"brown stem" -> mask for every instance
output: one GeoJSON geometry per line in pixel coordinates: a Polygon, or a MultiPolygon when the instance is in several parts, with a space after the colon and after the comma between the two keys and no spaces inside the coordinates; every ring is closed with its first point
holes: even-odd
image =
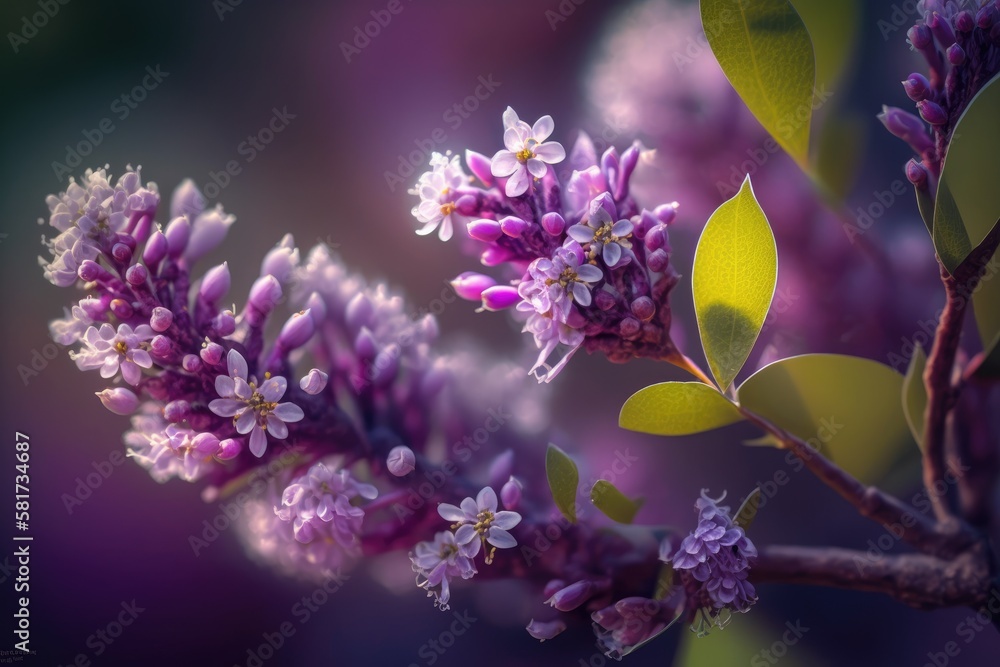
{"type": "Polygon", "coordinates": [[[976,538],[970,532],[956,523],[947,526],[943,526],[891,495],[875,487],[865,485],[803,441],[765,419],[741,407],[741,411],[749,421],[777,438],[803,462],[810,471],[857,509],[860,514],[877,522],[894,533],[898,533],[901,539],[924,552],[942,555],[954,555],[968,547],[976,538]]]}
{"type": "Polygon", "coordinates": [[[985,547],[978,545],[949,560],[923,554],[890,555],[827,547],[773,546],[762,548],[751,570],[751,578],[758,583],[782,583],[824,586],[853,590],[880,592],[912,607],[926,610],[957,606],[980,607],[993,595],[1000,595],[992,582],[985,547]]]}
{"type": "Polygon", "coordinates": [[[702,370],[695,362],[678,350],[674,349],[665,356],[662,359],[690,373],[696,377],[702,382],[710,386],[715,386],[715,384],[702,370]]]}

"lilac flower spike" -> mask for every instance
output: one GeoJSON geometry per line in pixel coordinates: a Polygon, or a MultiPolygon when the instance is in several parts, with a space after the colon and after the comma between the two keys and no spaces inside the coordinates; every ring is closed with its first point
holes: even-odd
{"type": "Polygon", "coordinates": [[[230,375],[221,375],[216,378],[216,390],[221,398],[213,400],[209,405],[210,410],[218,416],[233,417],[233,423],[238,433],[244,435],[250,432],[249,449],[257,457],[263,456],[267,445],[267,432],[277,439],[284,439],[288,433],[286,422],[299,422],[304,416],[302,409],[293,403],[277,403],[286,391],[287,383],[284,377],[271,377],[265,373],[265,381],[257,388],[255,378],[248,378],[247,362],[237,350],[230,350],[227,360],[230,375]]]}
{"type": "Polygon", "coordinates": [[[147,350],[141,345],[153,337],[153,330],[147,325],[139,325],[134,331],[130,325],[121,323],[116,331],[109,323],[104,323],[98,328],[90,326],[83,338],[86,348],[78,353],[71,353],[71,357],[81,370],[100,368],[101,377],[108,378],[115,376],[120,368],[125,381],[134,386],[138,384],[142,375],[141,368],[151,368],[152,360],[147,350]]]}
{"type": "Polygon", "coordinates": [[[503,115],[505,150],[498,151],[491,160],[491,174],[497,177],[509,177],[505,189],[507,197],[519,197],[528,190],[532,177],[540,179],[545,176],[549,164],[556,164],[564,160],[567,154],[561,143],[545,141],[554,131],[554,120],[548,115],[539,118],[532,127],[520,119],[512,108],[508,107],[503,115]]]}
{"type": "Polygon", "coordinates": [[[486,564],[492,563],[496,548],[510,548],[516,546],[516,539],[507,531],[517,525],[521,520],[521,515],[512,511],[497,511],[498,498],[491,487],[484,487],[475,499],[468,497],[462,501],[460,507],[446,503],[438,504],[438,514],[446,520],[455,522],[452,528],[457,528],[455,535],[456,543],[463,548],[463,554],[473,559],[488,542],[492,547],[485,557],[486,564]]]}

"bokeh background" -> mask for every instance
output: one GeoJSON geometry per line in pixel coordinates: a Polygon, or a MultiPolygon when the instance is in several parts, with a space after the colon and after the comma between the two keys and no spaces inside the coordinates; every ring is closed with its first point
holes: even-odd
{"type": "MultiPolygon", "coordinates": [[[[0,278],[4,304],[0,358],[6,497],[12,496],[15,430],[31,436],[31,648],[24,665],[69,665],[82,653],[96,665],[240,665],[284,621],[295,620],[296,632],[266,665],[432,665],[422,647],[451,624],[415,587],[399,594],[375,582],[364,566],[303,625],[292,614],[292,607],[315,587],[284,578],[248,559],[232,530],[195,556],[188,540],[221,510],[200,498],[199,488],[176,481],[160,486],[132,462],[108,466],[128,422],[102,409],[92,393],[103,386],[96,374],[81,374],[48,337],[47,322],[62,313],[68,295],[44,281],[36,262],[46,195],[66,187],[57,167],[82,140],[95,145],[71,173],[106,164],[116,176],[132,163],[166,193],[189,176],[239,219],[225,244],[205,264],[228,260],[236,295],[255,278],[261,256],[288,231],[305,248],[320,240],[334,246],[352,269],[406,290],[415,310],[433,303],[452,276],[472,266],[453,246],[415,236],[407,189],[422,169],[403,166],[412,151],[473,148],[489,155],[500,147],[500,114],[510,104],[526,119],[553,114],[557,139],[569,146],[578,127],[624,148],[637,136],[658,151],[643,194],[682,204],[673,238],[677,271],[689,275],[694,242],[714,201],[690,182],[711,164],[728,176],[732,158],[757,142],[760,130],[742,118],[738,101],[718,88],[710,52],[699,52],[689,70],[672,60],[694,36],[687,3],[530,0],[500,3],[400,0],[400,10],[366,42],[354,38],[388,3],[382,1],[274,3],[230,0],[197,3],[9,0],[0,10],[0,116],[0,278]],[[145,611],[99,655],[89,638],[132,600],[145,611]],[[287,113],[287,126],[250,159],[240,146],[270,123],[276,109],[287,113]],[[112,471],[81,505],[65,505],[80,480],[100,467],[112,471]],[[125,116],[119,98],[141,85],[149,67],[164,73],[125,116]],[[469,103],[482,79],[492,81],[492,92],[469,103]],[[34,31],[29,24],[45,5],[51,15],[34,31]],[[217,177],[232,160],[241,170],[227,181],[217,177]],[[716,122],[739,128],[734,136],[717,131],[716,122]]],[[[802,177],[779,155],[759,168],[762,205],[774,216],[792,297],[760,340],[751,363],[797,351],[850,351],[884,361],[940,306],[929,245],[909,193],[889,208],[865,236],[886,255],[874,261],[847,239],[837,218],[819,213],[802,177]]],[[[919,613],[871,594],[765,585],[755,611],[703,640],[679,627],[625,659],[633,665],[837,665],[923,665],[952,640],[962,649],[947,665],[995,665],[1000,639],[991,628],[966,641],[955,632],[968,610],[919,613]],[[796,644],[767,655],[788,624],[809,628],[796,644]]],[[[668,442],[618,431],[618,408],[631,393],[650,382],[682,378],[678,370],[648,361],[619,366],[580,354],[552,386],[552,423],[579,443],[576,453],[590,471],[599,472],[626,446],[641,460],[616,482],[622,489],[652,497],[637,520],[688,528],[695,496],[705,486],[738,497],[788,466],[780,452],[738,445],[754,433],[738,426],[717,434],[668,442]]],[[[909,4],[874,0],[863,5],[853,68],[836,92],[837,113],[855,120],[859,158],[847,208],[866,207],[901,176],[908,149],[883,132],[875,116],[883,103],[905,106],[899,80],[919,66],[905,43],[909,4]]],[[[441,665],[605,665],[585,624],[541,646],[522,630],[539,603],[511,598],[502,585],[460,587],[454,608],[480,619],[433,663],[441,665]]],[[[758,543],[834,544],[864,549],[882,534],[805,474],[792,476],[753,524],[758,543]]],[[[501,356],[528,361],[527,341],[504,315],[475,314],[473,305],[455,302],[439,315],[444,342],[475,338],[501,356]]],[[[11,656],[13,589],[9,516],[3,520],[1,663],[11,656]]],[[[907,497],[919,490],[912,452],[900,452],[884,476],[886,485],[907,497]]],[[[695,349],[688,282],[682,281],[674,299],[676,337],[695,349]]]]}

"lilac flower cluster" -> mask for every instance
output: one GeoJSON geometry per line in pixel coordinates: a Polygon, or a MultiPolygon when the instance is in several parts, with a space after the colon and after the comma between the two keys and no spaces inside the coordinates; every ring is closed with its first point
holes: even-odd
{"type": "Polygon", "coordinates": [[[908,143],[919,157],[908,162],[905,169],[907,177],[919,189],[934,192],[946,151],[957,122],[973,98],[1000,70],[1000,3],[996,0],[922,0],[918,5],[923,15],[907,33],[911,48],[921,53],[928,64],[928,74],[912,73],[902,84],[907,95],[915,104],[919,116],[894,107],[885,107],[880,118],[889,132],[908,143]]]}
{"type": "Polygon", "coordinates": [[[425,235],[440,226],[439,238],[449,240],[456,224],[471,239],[485,266],[506,266],[514,280],[504,282],[477,272],[465,272],[452,282],[460,297],[481,302],[485,310],[515,309],[525,320],[524,331],[531,333],[540,352],[531,372],[542,382],[554,378],[579,348],[603,352],[616,362],[639,356],[662,358],[675,351],[669,333],[671,314],[668,298],[677,278],[671,266],[667,226],[676,218],[676,203],[641,210],[629,195],[629,181],[642,153],[638,142],[620,154],[611,147],[599,157],[589,136],[581,134],[568,158],[572,175],[562,183],[552,166],[568,159],[561,144],[547,140],[554,130],[553,119],[546,115],[530,126],[509,107],[503,114],[504,146],[492,158],[467,150],[466,163],[475,178],[466,175],[457,156],[433,154],[430,171],[423,174],[410,192],[422,200],[412,211],[425,235]]]}
{"type": "Polygon", "coordinates": [[[741,527],[733,524],[729,507],[717,505],[725,498],[711,499],[704,490],[695,505],[699,515],[697,528],[684,538],[677,548],[670,539],[664,540],[660,552],[661,560],[671,563],[681,582],[688,600],[688,609],[692,614],[700,610],[709,623],[722,627],[729,617],[722,615],[722,611],[746,613],[757,599],[754,587],[747,579],[752,562],[758,552],[741,527]]]}

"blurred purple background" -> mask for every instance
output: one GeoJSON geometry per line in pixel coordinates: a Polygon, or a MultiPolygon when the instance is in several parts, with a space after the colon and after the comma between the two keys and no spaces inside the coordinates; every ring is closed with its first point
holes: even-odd
{"type": "MultiPolygon", "coordinates": [[[[402,9],[348,60],[343,49],[388,3],[173,3],[49,2],[59,10],[33,35],[22,21],[40,11],[38,3],[17,0],[0,9],[2,31],[33,36],[0,47],[3,88],[3,157],[0,163],[0,271],[6,305],[1,356],[6,497],[12,495],[14,431],[31,436],[31,647],[38,653],[23,664],[68,665],[82,652],[97,665],[241,665],[286,620],[297,630],[265,665],[430,665],[426,643],[450,627],[452,615],[439,613],[414,585],[399,596],[374,582],[363,566],[303,624],[292,608],[315,587],[288,580],[247,559],[233,531],[225,531],[196,557],[188,540],[221,512],[218,505],[201,502],[198,487],[175,481],[160,487],[130,461],[114,467],[127,421],[102,409],[92,393],[104,386],[96,374],[81,374],[48,337],[47,321],[61,314],[68,295],[45,282],[35,261],[46,194],[66,188],[52,163],[67,163],[67,148],[91,137],[96,148],[71,173],[107,163],[115,177],[130,163],[167,193],[186,176],[238,218],[227,242],[205,263],[228,260],[236,294],[250,285],[265,251],[289,231],[304,249],[319,240],[332,244],[354,270],[406,290],[414,309],[428,306],[469,263],[449,245],[414,235],[407,189],[424,167],[402,168],[412,151],[473,148],[489,155],[500,146],[500,113],[510,104],[526,119],[553,114],[557,139],[569,146],[578,126],[600,135],[603,123],[590,105],[588,79],[604,37],[629,4],[558,0],[485,3],[399,1],[402,9]],[[88,636],[109,624],[131,600],[145,610],[98,658],[88,636]],[[250,160],[244,141],[268,125],[276,110],[287,110],[288,124],[250,160]],[[115,99],[142,84],[147,66],[164,74],[126,116],[115,99]],[[98,468],[112,471],[82,504],[66,509],[65,496],[98,468]],[[220,178],[231,160],[241,173],[220,178]],[[93,134],[108,117],[115,129],[93,134]]],[[[624,490],[651,498],[637,520],[690,528],[693,501],[703,486],[739,497],[786,466],[782,452],[738,446],[754,432],[738,427],[716,434],[665,441],[616,429],[619,407],[631,393],[650,382],[681,378],[681,372],[649,361],[617,365],[580,354],[548,389],[555,395],[552,423],[579,441],[577,452],[595,474],[611,463],[615,449],[628,447],[641,461],[616,482],[624,490]]],[[[994,665],[1000,641],[991,628],[966,643],[955,631],[968,610],[921,614],[871,594],[766,586],[753,613],[701,641],[680,627],[625,660],[634,665],[666,665],[678,642],[730,645],[715,658],[688,656],[686,664],[770,664],[763,655],[796,620],[810,629],[781,659],[783,665],[924,665],[951,640],[962,649],[947,665],[994,665]]],[[[434,665],[603,664],[585,624],[541,646],[522,629],[539,605],[503,594],[511,585],[459,586],[453,608],[478,619],[434,665]]],[[[867,155],[850,201],[860,207],[900,176],[906,148],[882,131],[874,116],[882,103],[903,104],[899,80],[914,67],[900,29],[884,38],[877,21],[890,19],[894,6],[888,0],[866,3],[857,73],[842,100],[867,124],[867,155]]],[[[757,519],[752,534],[757,543],[835,544],[863,549],[882,533],[812,479],[794,474],[757,519]]],[[[500,354],[527,361],[526,340],[505,315],[475,313],[472,303],[449,305],[439,317],[445,343],[474,337],[500,354]]],[[[884,242],[921,226],[909,195],[870,235],[884,242]]],[[[4,560],[1,665],[12,647],[13,579],[4,560]]],[[[675,264],[687,275],[700,226],[675,226],[675,264]]],[[[674,304],[679,337],[694,347],[688,282],[682,280],[674,304]]],[[[907,498],[918,489],[916,472],[903,464],[888,483],[907,498]]],[[[930,256],[930,243],[922,233],[907,241],[905,257],[930,256]]],[[[826,327],[851,329],[850,313],[826,310],[826,327]]],[[[919,301],[915,317],[933,315],[941,298],[936,293],[919,301]]],[[[885,337],[866,352],[878,360],[901,343],[885,337]]],[[[829,290],[865,290],[847,273],[829,290]]],[[[775,336],[795,332],[778,326],[758,343],[757,356],[775,336]]],[[[10,555],[9,517],[5,518],[0,559],[10,555]]]]}

